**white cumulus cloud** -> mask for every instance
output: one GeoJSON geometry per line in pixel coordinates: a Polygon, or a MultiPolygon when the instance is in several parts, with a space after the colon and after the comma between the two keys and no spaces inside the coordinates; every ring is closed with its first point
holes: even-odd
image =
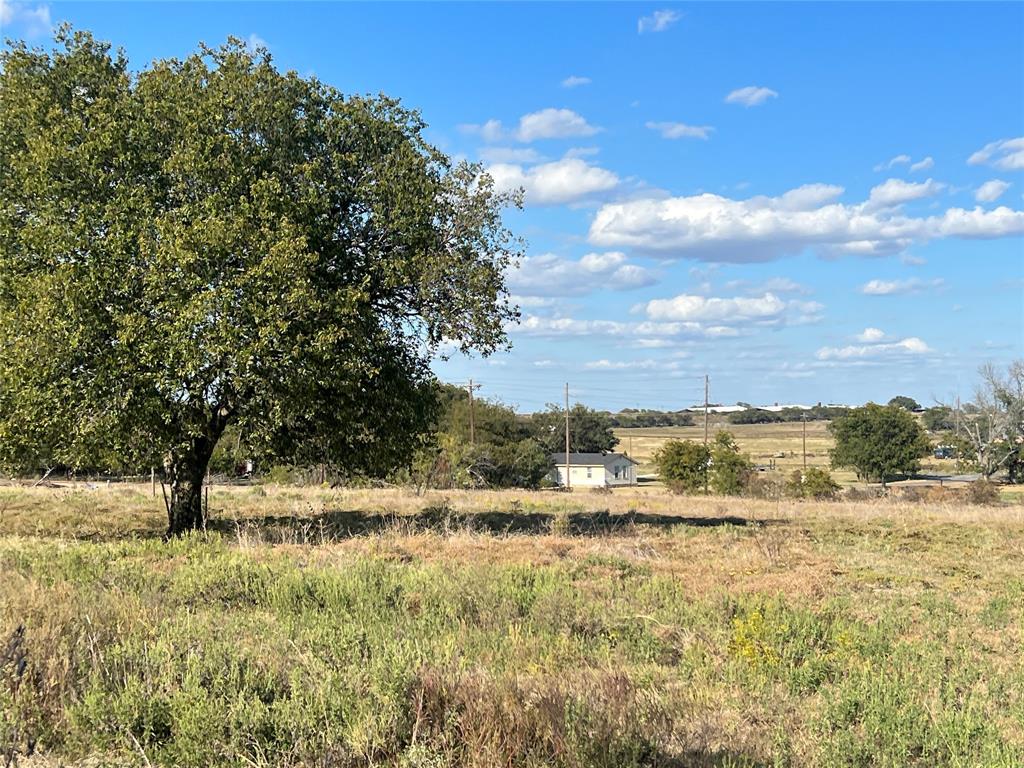
{"type": "Polygon", "coordinates": [[[914,244],[942,238],[994,238],[1024,234],[1024,212],[1001,206],[991,210],[952,208],[939,215],[916,217],[905,214],[898,203],[936,192],[940,185],[930,180],[919,185],[903,182],[898,185],[885,183],[875,188],[873,200],[851,205],[835,202],[843,188],[821,184],[805,185],[775,197],[758,196],[742,200],[706,193],[690,196],[657,198],[647,197],[605,204],[595,213],[589,232],[589,242],[601,248],[616,249],[633,248],[650,254],[673,258],[682,256],[714,262],[742,263],[769,260],[813,248],[825,254],[878,255],[898,253],[914,244]]]}
{"type": "Polygon", "coordinates": [[[674,322],[692,322],[733,327],[749,325],[770,325],[799,324],[818,320],[824,307],[816,302],[791,300],[786,302],[770,292],[758,297],[708,297],[700,295],[682,294],[669,299],[655,299],[639,306],[650,320],[674,322]]]}
{"type": "Polygon", "coordinates": [[[770,88],[757,86],[748,86],[731,91],[725,98],[726,103],[740,104],[747,107],[757,106],[763,104],[769,99],[778,97],[778,93],[770,88]]]}
{"type": "Polygon", "coordinates": [[[707,140],[714,128],[710,126],[693,126],[678,122],[652,122],[646,122],[646,128],[657,131],[664,138],[668,139],[691,138],[697,138],[707,140]]]}
{"type": "Polygon", "coordinates": [[[873,207],[880,208],[894,207],[908,202],[937,194],[946,186],[929,178],[924,182],[917,183],[891,178],[870,189],[868,204],[873,207]]]}
{"type": "Polygon", "coordinates": [[[857,340],[862,342],[873,343],[882,341],[885,337],[885,333],[881,330],[873,327],[869,327],[864,329],[861,333],[856,336],[857,340]]]}
{"type": "Polygon", "coordinates": [[[933,157],[929,156],[922,159],[922,160],[912,164],[909,169],[911,173],[931,169],[934,165],[933,157]]]}
{"type": "Polygon", "coordinates": [[[989,165],[1004,170],[1024,170],[1024,136],[1015,138],[999,140],[988,144],[971,155],[968,160],[969,165],[989,165]]]}
{"type": "Polygon", "coordinates": [[[648,269],[628,262],[626,255],[620,252],[590,253],[577,260],[566,259],[552,254],[545,254],[524,258],[516,268],[509,271],[507,279],[510,290],[516,294],[524,296],[581,296],[600,290],[629,290],[651,285],[657,281],[657,276],[648,269]]]}
{"type": "Polygon", "coordinates": [[[590,164],[579,158],[564,158],[560,160],[527,167],[520,164],[498,163],[488,166],[487,173],[494,179],[496,190],[507,191],[524,188],[526,204],[552,205],[576,202],[589,198],[598,193],[610,191],[620,185],[619,177],[612,172],[590,164]]]}
{"type": "Polygon", "coordinates": [[[482,124],[463,124],[458,126],[462,132],[480,136],[485,142],[494,143],[511,139],[525,143],[545,139],[554,139],[591,136],[599,132],[600,128],[590,125],[585,118],[572,110],[563,108],[548,108],[520,116],[516,129],[508,131],[499,119],[491,119],[482,124]]]}
{"type": "Polygon", "coordinates": [[[993,179],[982,184],[975,192],[975,199],[980,202],[993,202],[999,198],[1012,184],[1001,180],[993,179]]]}
{"type": "Polygon", "coordinates": [[[916,337],[909,337],[896,342],[859,345],[851,345],[843,347],[821,347],[816,354],[817,359],[824,361],[829,360],[854,360],[900,356],[913,356],[927,354],[933,350],[922,340],[916,337]]]}
{"type": "Polygon", "coordinates": [[[861,287],[861,292],[866,295],[882,296],[887,295],[901,295],[920,292],[931,289],[940,288],[946,283],[942,278],[927,280],[917,278],[910,278],[903,280],[892,280],[888,281],[877,279],[870,280],[861,287]]]}
{"type": "Polygon", "coordinates": [[[672,10],[658,10],[647,16],[640,17],[637,26],[639,35],[650,32],[661,32],[666,30],[683,17],[679,12],[672,10]]]}

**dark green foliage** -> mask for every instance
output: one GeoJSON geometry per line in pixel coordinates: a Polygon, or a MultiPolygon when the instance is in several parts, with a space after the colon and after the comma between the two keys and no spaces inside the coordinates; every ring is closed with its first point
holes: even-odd
{"type": "Polygon", "coordinates": [[[693,414],[686,411],[661,411],[646,409],[627,409],[609,415],[612,426],[618,428],[638,428],[688,426],[695,425],[693,414]]]}
{"type": "Polygon", "coordinates": [[[740,495],[747,486],[747,479],[752,469],[752,465],[748,457],[741,454],[735,441],[730,433],[723,430],[716,434],[711,449],[710,486],[716,493],[724,495],[740,495]]]}
{"type": "Polygon", "coordinates": [[[668,440],[660,447],[653,458],[661,479],[674,493],[691,493],[704,490],[707,484],[711,455],[710,449],[703,444],[690,441],[668,440]]]}
{"type": "Polygon", "coordinates": [[[918,411],[921,407],[917,401],[912,398],[905,396],[898,396],[891,398],[887,405],[901,408],[908,411],[918,411]]]}
{"type": "Polygon", "coordinates": [[[429,364],[442,341],[487,353],[507,343],[503,327],[517,316],[505,293],[504,276],[518,246],[501,224],[500,211],[512,198],[497,194],[478,166],[457,165],[425,141],[421,116],[389,98],[346,97],[317,80],[275,70],[266,51],[252,52],[240,40],[131,73],[126,59],[87,34],[62,30],[52,54],[14,43],[0,55],[0,405],[0,464],[16,468],[97,465],[114,457],[127,468],[162,464],[171,487],[170,533],[201,525],[200,488],[210,458],[228,426],[235,426],[252,453],[300,464],[330,464],[343,474],[382,474],[407,461],[433,418],[436,392],[429,364]]]}
{"type": "Polygon", "coordinates": [[[944,406],[936,406],[925,410],[922,415],[922,422],[924,426],[929,432],[936,433],[954,430],[955,426],[955,417],[952,409],[944,406]]]}
{"type": "Polygon", "coordinates": [[[529,422],[501,403],[475,398],[472,405],[473,441],[470,436],[470,402],[467,390],[450,385],[441,385],[440,412],[430,440],[420,451],[414,463],[414,478],[419,484],[441,488],[472,487],[508,487],[537,488],[551,468],[549,454],[538,441],[532,437],[529,422]]]}
{"type": "MultiPolygon", "coordinates": [[[[577,402],[570,411],[570,451],[588,453],[605,452],[613,450],[618,441],[613,432],[613,423],[609,414],[591,409],[577,402]]],[[[532,434],[548,453],[565,452],[565,411],[557,405],[551,403],[546,411],[533,414],[530,420],[532,434]]]]}
{"type": "Polygon", "coordinates": [[[931,452],[931,445],[918,420],[906,410],[897,406],[882,406],[870,403],[832,422],[829,427],[837,445],[830,451],[832,467],[850,467],[856,470],[859,478],[883,483],[894,476],[910,474],[920,469],[920,458],[931,452]]]}
{"type": "Polygon", "coordinates": [[[727,418],[732,424],[757,424],[791,422],[806,420],[813,421],[832,420],[848,413],[850,409],[840,406],[824,406],[819,404],[808,409],[788,407],[775,412],[749,407],[745,410],[729,414],[727,418]]]}

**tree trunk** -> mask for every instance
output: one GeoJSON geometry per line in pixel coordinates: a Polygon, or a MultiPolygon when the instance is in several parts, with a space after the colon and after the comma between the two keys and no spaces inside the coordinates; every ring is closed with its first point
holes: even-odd
{"type": "Polygon", "coordinates": [[[170,486],[170,495],[167,501],[168,527],[166,538],[205,528],[206,521],[202,501],[203,484],[215,441],[199,437],[185,454],[180,456],[170,455],[164,463],[170,486]]]}

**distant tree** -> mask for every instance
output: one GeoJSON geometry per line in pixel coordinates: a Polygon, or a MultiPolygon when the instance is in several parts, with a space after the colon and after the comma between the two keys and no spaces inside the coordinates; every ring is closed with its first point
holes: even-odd
{"type": "Polygon", "coordinates": [[[920,406],[915,399],[905,396],[895,396],[888,403],[889,406],[898,407],[911,412],[919,410],[920,406]]]}
{"type": "Polygon", "coordinates": [[[733,424],[761,424],[782,422],[784,418],[780,415],[767,410],[752,408],[747,408],[746,410],[735,412],[728,415],[728,421],[733,424]]]}
{"type": "Polygon", "coordinates": [[[674,493],[690,493],[703,491],[707,483],[711,457],[711,451],[706,445],[692,441],[671,440],[664,443],[655,454],[654,459],[660,478],[674,493]]]}
{"type": "MultiPolygon", "coordinates": [[[[612,420],[608,413],[596,411],[577,402],[570,411],[570,451],[586,453],[612,451],[619,441],[614,434],[612,420]]],[[[550,404],[546,411],[534,414],[530,419],[531,434],[544,448],[548,453],[565,452],[565,410],[554,404],[550,404]]]]}
{"type": "Polygon", "coordinates": [[[973,403],[963,409],[958,420],[958,436],[968,444],[973,466],[987,479],[1002,469],[1006,469],[1011,482],[1024,482],[1024,360],[1017,360],[1010,364],[1004,375],[989,364],[980,369],[981,382],[976,391],[973,403]]]}
{"type": "Polygon", "coordinates": [[[425,140],[421,116],[389,98],[346,97],[318,80],[276,70],[266,49],[253,51],[240,40],[134,70],[106,44],[64,28],[52,53],[9,42],[0,59],[0,464],[19,469],[57,461],[75,467],[112,454],[131,467],[162,465],[169,485],[168,534],[178,534],[203,525],[202,486],[210,458],[229,426],[236,425],[247,445],[262,454],[301,464],[334,463],[347,471],[381,474],[407,462],[433,417],[436,391],[430,364],[443,342],[487,354],[507,343],[504,327],[518,315],[505,291],[505,277],[519,246],[502,224],[501,210],[516,197],[500,194],[479,166],[455,163],[425,140]]]}
{"type": "Polygon", "coordinates": [[[952,409],[945,406],[935,406],[925,410],[922,415],[922,422],[924,426],[929,432],[936,433],[954,430],[955,426],[955,417],[952,409]]]}
{"type": "Polygon", "coordinates": [[[930,452],[931,446],[922,427],[912,414],[897,406],[882,406],[870,403],[863,407],[853,409],[846,415],[833,420],[828,428],[835,438],[835,447],[830,451],[832,467],[852,467],[859,477],[884,484],[890,477],[916,472],[920,467],[919,459],[930,452]]]}

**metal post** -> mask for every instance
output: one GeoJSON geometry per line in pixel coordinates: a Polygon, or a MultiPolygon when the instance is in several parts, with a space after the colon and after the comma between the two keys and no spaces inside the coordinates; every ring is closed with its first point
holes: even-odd
{"type": "Polygon", "coordinates": [[[805,471],[807,467],[806,433],[806,414],[802,414],[802,432],[803,454],[803,467],[805,471]]]}
{"type": "Polygon", "coordinates": [[[570,422],[569,399],[569,386],[567,382],[565,385],[565,456],[566,478],[565,488],[571,489],[571,473],[570,446],[570,422]]]}
{"type": "Polygon", "coordinates": [[[704,412],[704,445],[708,445],[708,423],[709,401],[709,377],[706,373],[705,378],[705,389],[704,412]]]}
{"type": "Polygon", "coordinates": [[[469,395],[469,422],[470,440],[471,446],[475,446],[475,431],[474,408],[474,386],[473,381],[471,378],[468,385],[469,395]]]}

